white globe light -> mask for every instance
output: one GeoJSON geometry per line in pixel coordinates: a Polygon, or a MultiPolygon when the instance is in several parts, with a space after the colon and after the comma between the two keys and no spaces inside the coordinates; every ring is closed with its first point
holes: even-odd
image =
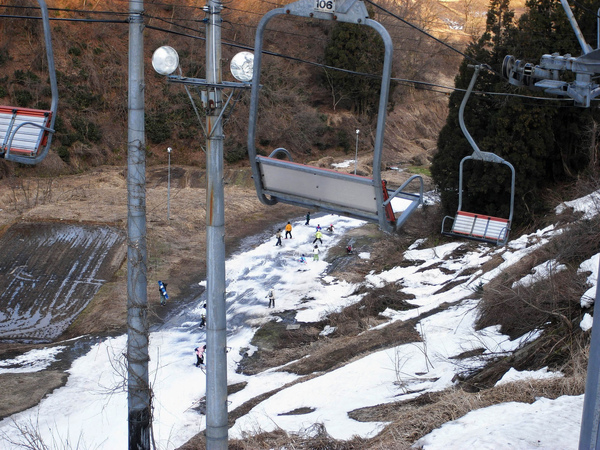
{"type": "Polygon", "coordinates": [[[254,57],[253,53],[249,52],[240,52],[233,57],[230,64],[230,69],[233,76],[238,80],[244,82],[248,82],[252,80],[253,76],[253,71],[254,57]]]}
{"type": "Polygon", "coordinates": [[[162,46],[156,50],[153,54],[152,59],[152,63],[154,70],[158,73],[162,75],[170,75],[176,70],[179,65],[179,59],[178,54],[176,50],[169,46],[162,46]]]}

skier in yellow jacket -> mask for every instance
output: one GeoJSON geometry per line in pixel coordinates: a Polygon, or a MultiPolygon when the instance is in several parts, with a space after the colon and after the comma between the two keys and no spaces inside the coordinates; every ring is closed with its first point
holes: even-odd
{"type": "Polygon", "coordinates": [[[319,230],[318,230],[315,235],[315,238],[313,242],[314,245],[317,241],[317,240],[320,241],[321,244],[323,244],[322,239],[322,232],[319,230]]]}

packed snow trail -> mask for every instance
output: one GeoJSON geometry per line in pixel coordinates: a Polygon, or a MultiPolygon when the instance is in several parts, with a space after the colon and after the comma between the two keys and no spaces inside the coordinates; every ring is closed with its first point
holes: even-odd
{"type": "MultiPolygon", "coordinates": [[[[454,376],[464,370],[472,370],[500,352],[510,353],[525,341],[535,337],[535,333],[512,341],[498,332],[498,326],[475,331],[477,299],[471,298],[476,286],[484,284],[552,238],[557,231],[550,227],[510,242],[506,248],[495,249],[485,246],[470,247],[470,252],[453,252],[464,243],[455,242],[421,250],[417,242],[404,256],[415,264],[368,275],[365,280],[366,286],[377,287],[392,283],[401,291],[416,296],[411,302],[416,308],[406,311],[384,311],[391,321],[412,319],[445,303],[451,306],[418,322],[416,327],[424,342],[407,344],[369,354],[332,371],[283,389],[260,403],[239,419],[230,431],[230,438],[242,438],[245,434],[281,428],[288,432],[302,431],[322,422],[331,437],[347,440],[355,434],[366,437],[376,434],[386,423],[359,422],[350,418],[348,412],[358,408],[410,399],[427,392],[438,391],[452,386],[454,376]],[[501,256],[505,262],[491,272],[472,271],[493,256],[501,256]],[[476,348],[484,351],[479,356],[458,361],[453,357],[476,348]],[[449,290],[441,289],[452,281],[461,281],[449,290]],[[301,408],[306,414],[295,414],[301,408]]],[[[228,384],[246,382],[245,388],[228,397],[230,411],[260,394],[278,389],[298,379],[298,375],[269,369],[251,377],[236,373],[241,351],[252,353],[251,341],[256,327],[269,320],[278,320],[274,313],[297,310],[296,320],[309,322],[361,299],[353,294],[357,287],[325,275],[328,264],[323,260],[328,249],[343,239],[347,230],[362,225],[361,221],[327,216],[304,227],[304,221],[294,223],[293,240],[283,240],[283,248],[275,247],[274,233],[253,248],[233,256],[226,263],[227,272],[228,362],[228,384]],[[317,222],[324,228],[331,219],[337,229],[332,237],[324,234],[321,259],[301,264],[296,258],[311,249],[317,222]],[[276,290],[276,307],[269,310],[266,296],[270,287],[276,290]]],[[[0,422],[0,449],[14,449],[14,442],[23,442],[23,430],[38,431],[44,442],[77,443],[80,448],[125,448],[127,440],[127,406],[123,358],[127,337],[123,335],[97,344],[85,355],[74,362],[67,385],[51,394],[36,407],[0,422]]],[[[197,327],[204,298],[200,296],[196,306],[150,335],[151,381],[155,396],[153,430],[158,449],[176,448],[204,429],[204,417],[190,407],[205,394],[205,376],[195,365],[194,348],[204,341],[204,332],[197,327]]],[[[576,418],[559,434],[544,429],[545,437],[562,449],[575,448],[582,401],[560,402],[541,402],[535,415],[553,414],[552,408],[562,407],[571,408],[567,415],[576,418]]],[[[491,414],[500,426],[496,428],[511,448],[534,448],[539,440],[539,427],[526,434],[502,427],[503,419],[491,414]]],[[[475,447],[489,445],[484,432],[494,424],[487,423],[480,430],[463,430],[475,447]]],[[[424,440],[430,446],[437,439],[438,448],[459,448],[443,446],[445,442],[460,442],[441,432],[424,440]]],[[[516,415],[522,406],[510,403],[508,415],[516,415]]],[[[519,421],[518,428],[529,427],[526,421],[519,421]]]]}
{"type": "MultiPolygon", "coordinates": [[[[234,255],[226,262],[228,339],[228,374],[235,374],[241,348],[249,348],[254,328],[273,318],[272,314],[286,310],[299,308],[308,288],[312,298],[309,306],[303,303],[296,320],[314,320],[359,298],[349,298],[354,286],[347,283],[330,284],[319,281],[328,264],[324,260],[328,249],[343,239],[346,231],[364,225],[363,221],[330,215],[312,219],[310,226],[304,226],[304,220],[293,222],[292,239],[283,239],[282,247],[275,247],[275,236],[265,236],[261,244],[245,252],[234,255]],[[334,223],[334,233],[323,233],[323,244],[318,244],[321,258],[317,262],[308,257],[306,265],[297,261],[302,254],[311,255],[316,229],[318,223],[324,228],[334,223]],[[275,288],[276,308],[268,309],[266,296],[270,287],[275,288]]],[[[126,366],[123,355],[126,351],[126,334],[97,344],[86,355],[73,362],[67,384],[47,397],[36,407],[0,421],[0,449],[11,449],[19,442],[23,442],[23,430],[40,434],[44,442],[80,442],[84,448],[125,448],[127,440],[126,366]]],[[[206,300],[203,294],[192,307],[150,334],[150,379],[154,395],[154,437],[159,448],[175,448],[205,428],[204,417],[190,409],[191,404],[205,395],[205,375],[195,366],[194,348],[205,341],[205,332],[198,327],[201,309],[206,300]]],[[[269,390],[298,378],[294,375],[273,372],[264,375],[260,384],[249,381],[248,387],[238,397],[242,403],[244,398],[256,395],[257,390],[269,390]]]]}

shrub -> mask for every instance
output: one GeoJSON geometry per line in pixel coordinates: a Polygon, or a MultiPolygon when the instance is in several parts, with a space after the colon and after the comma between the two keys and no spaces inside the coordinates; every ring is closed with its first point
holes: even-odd
{"type": "Polygon", "coordinates": [[[33,101],[33,95],[27,90],[24,89],[14,90],[14,98],[15,96],[16,105],[20,107],[30,107],[33,101]]]}
{"type": "Polygon", "coordinates": [[[227,146],[224,156],[225,160],[229,163],[234,163],[241,160],[245,160],[247,157],[247,149],[240,144],[238,144],[232,147],[227,146]]]}
{"type": "Polygon", "coordinates": [[[102,96],[95,94],[87,87],[80,86],[75,88],[72,92],[71,100],[70,104],[76,109],[80,110],[89,108],[102,106],[102,96]]]}
{"type": "Polygon", "coordinates": [[[81,48],[75,46],[70,48],[69,47],[68,54],[77,57],[81,56],[81,48]]]}
{"type": "Polygon", "coordinates": [[[5,48],[0,48],[0,66],[4,66],[11,58],[10,58],[8,50],[5,48]]]}
{"type": "Polygon", "coordinates": [[[15,81],[15,83],[22,85],[28,84],[26,83],[28,82],[39,82],[40,78],[34,73],[30,71],[15,70],[14,74],[13,74],[15,81]]]}
{"type": "Polygon", "coordinates": [[[156,112],[146,114],[145,126],[146,136],[152,143],[157,144],[164,142],[171,138],[171,126],[168,120],[167,114],[163,112],[156,112]]]}
{"type": "Polygon", "coordinates": [[[72,121],[73,128],[77,131],[77,135],[79,136],[79,140],[83,142],[87,141],[94,142],[98,142],[101,140],[102,136],[101,130],[99,128],[94,122],[81,118],[74,118],[72,121]]]}
{"type": "Polygon", "coordinates": [[[69,150],[66,146],[62,145],[58,147],[57,147],[56,151],[58,155],[64,162],[68,164],[70,161],[70,154],[69,150]]]}

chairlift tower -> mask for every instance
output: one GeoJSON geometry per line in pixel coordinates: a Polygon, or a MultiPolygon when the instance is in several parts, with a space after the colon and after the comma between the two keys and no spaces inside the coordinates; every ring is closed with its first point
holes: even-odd
{"type": "Polygon", "coordinates": [[[226,450],[228,442],[226,332],[225,275],[225,240],[223,124],[226,109],[233,96],[232,92],[224,102],[223,89],[235,90],[250,87],[253,56],[250,52],[241,52],[232,59],[231,70],[240,83],[222,81],[221,33],[221,15],[222,5],[219,0],[208,0],[204,10],[206,14],[206,79],[188,78],[180,75],[172,75],[179,67],[179,57],[172,47],[161,47],[153,53],[153,66],[158,73],[166,75],[169,82],[183,84],[196,112],[197,108],[188,87],[191,86],[199,90],[206,119],[204,130],[206,137],[207,183],[206,194],[206,230],[207,240],[206,257],[207,265],[206,382],[206,449],[211,450],[226,450]]]}

